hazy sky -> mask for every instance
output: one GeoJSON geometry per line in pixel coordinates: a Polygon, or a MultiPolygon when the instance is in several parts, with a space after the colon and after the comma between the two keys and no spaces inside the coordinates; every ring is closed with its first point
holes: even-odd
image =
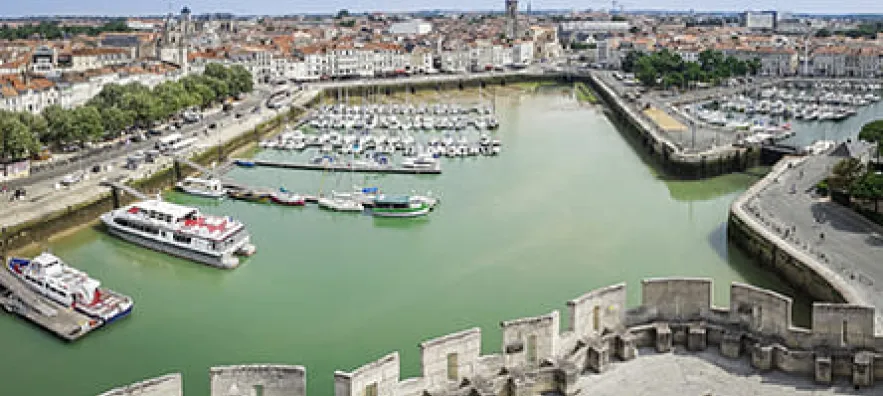
{"type": "MultiPolygon", "coordinates": [[[[137,15],[166,13],[171,9],[177,12],[184,4],[189,5],[195,14],[211,12],[228,12],[238,14],[273,14],[330,13],[342,8],[354,11],[408,11],[434,9],[488,10],[493,9],[502,10],[504,0],[192,0],[188,1],[146,0],[1,0],[0,16],[11,17],[34,15],[137,15]]],[[[781,1],[757,0],[621,0],[626,9],[671,9],[720,10],[773,9],[784,11],[815,13],[883,13],[883,0],[785,0],[781,1]]],[[[597,9],[610,7],[610,0],[533,0],[532,9],[597,9]]],[[[521,8],[525,7],[527,0],[520,0],[521,8]]]]}

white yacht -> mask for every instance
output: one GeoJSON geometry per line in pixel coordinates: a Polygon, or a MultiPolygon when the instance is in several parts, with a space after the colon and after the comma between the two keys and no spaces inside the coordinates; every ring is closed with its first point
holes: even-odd
{"type": "Polygon", "coordinates": [[[130,313],[133,307],[133,300],[129,297],[102,287],[99,281],[90,277],[85,273],[79,270],[68,266],[57,257],[45,252],[32,259],[18,258],[10,258],[7,264],[7,268],[12,274],[38,293],[66,307],[72,308],[105,324],[109,323],[126,316],[130,313]]]}
{"type": "Polygon", "coordinates": [[[252,255],[256,248],[250,242],[250,237],[244,224],[229,217],[209,216],[201,214],[197,208],[166,202],[159,199],[148,199],[102,214],[101,219],[111,234],[133,243],[162,252],[221,268],[236,268],[239,264],[239,259],[234,255],[252,255]]]}
{"type": "Polygon", "coordinates": [[[176,188],[181,191],[193,195],[212,198],[221,198],[227,195],[227,191],[223,186],[220,180],[211,178],[207,179],[194,177],[186,177],[185,179],[176,183],[176,188]]]}

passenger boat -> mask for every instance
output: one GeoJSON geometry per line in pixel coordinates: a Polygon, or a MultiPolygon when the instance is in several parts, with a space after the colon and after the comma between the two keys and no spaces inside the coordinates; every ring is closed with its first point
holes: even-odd
{"type": "Polygon", "coordinates": [[[408,196],[379,196],[374,200],[374,204],[371,211],[373,216],[378,217],[414,217],[423,216],[429,213],[434,208],[426,200],[418,199],[408,196]]]}
{"type": "Polygon", "coordinates": [[[280,191],[272,194],[271,197],[272,202],[282,205],[289,206],[301,206],[305,205],[305,200],[304,196],[290,192],[283,188],[280,188],[280,191]]]}
{"type": "Polygon", "coordinates": [[[77,269],[68,266],[57,257],[45,252],[32,259],[11,257],[7,264],[7,268],[12,274],[38,293],[64,306],[69,307],[105,324],[113,322],[130,314],[133,307],[133,300],[129,297],[102,287],[100,282],[77,269]]]}
{"type": "Polygon", "coordinates": [[[252,255],[256,249],[250,242],[250,237],[244,224],[229,217],[211,216],[201,214],[197,208],[166,202],[157,198],[141,201],[103,214],[100,218],[111,234],[133,243],[165,253],[221,268],[236,268],[240,261],[235,255],[252,255]]]}
{"type": "Polygon", "coordinates": [[[212,198],[221,198],[227,195],[227,191],[219,180],[215,179],[207,179],[192,177],[188,177],[183,180],[176,183],[176,188],[181,191],[193,195],[212,198]]]}

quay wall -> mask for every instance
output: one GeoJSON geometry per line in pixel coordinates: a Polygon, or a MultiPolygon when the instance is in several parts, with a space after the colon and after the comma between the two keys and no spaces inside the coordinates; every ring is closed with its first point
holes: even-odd
{"type": "Polygon", "coordinates": [[[586,76],[573,76],[569,77],[588,83],[611,110],[614,116],[628,126],[625,130],[638,140],[640,148],[649,155],[669,174],[676,177],[686,179],[699,179],[708,178],[730,173],[743,171],[748,168],[759,164],[760,158],[760,150],[755,148],[729,148],[707,153],[688,153],[684,148],[661,135],[650,121],[641,116],[626,100],[617,94],[593,73],[586,76]]]}
{"type": "MultiPolygon", "coordinates": [[[[499,322],[504,341],[499,352],[481,356],[481,329],[473,328],[427,340],[419,345],[421,377],[401,379],[399,351],[393,352],[351,371],[336,371],[333,376],[334,396],[529,395],[550,392],[566,395],[579,394],[579,382],[602,377],[612,364],[639,358],[640,354],[665,353],[675,350],[690,352],[716,350],[725,357],[750,363],[760,374],[774,369],[821,384],[847,381],[858,387],[873,387],[875,382],[883,379],[883,337],[875,337],[874,308],[857,304],[815,303],[812,308],[812,322],[809,328],[795,327],[792,322],[792,299],[779,293],[740,283],[730,284],[730,306],[714,306],[712,299],[714,285],[710,279],[692,278],[655,278],[640,282],[640,306],[628,308],[626,285],[620,284],[592,291],[567,302],[570,324],[560,331],[558,310],[543,315],[499,322]]],[[[211,396],[268,395],[305,396],[306,369],[300,366],[245,365],[211,368],[211,396]]],[[[102,395],[139,395],[132,392],[139,384],[108,391],[102,395]]],[[[179,389],[171,387],[168,395],[179,395],[179,389]]]]}
{"type": "MultiPolygon", "coordinates": [[[[0,229],[0,252],[4,258],[10,253],[25,249],[45,241],[52,236],[96,221],[99,215],[113,209],[113,195],[109,190],[92,198],[27,222],[0,229]]],[[[194,162],[206,165],[237,151],[247,149],[256,145],[259,140],[278,132],[284,123],[303,114],[303,110],[293,109],[291,111],[277,116],[222,144],[194,154],[191,158],[194,162]]],[[[154,172],[141,172],[140,177],[132,178],[128,184],[143,192],[151,194],[173,187],[176,181],[187,174],[196,173],[191,169],[182,170],[177,176],[171,158],[160,158],[164,163],[162,168],[154,172]]],[[[132,202],[135,198],[121,193],[119,204],[123,205],[132,202]]],[[[93,174],[92,177],[101,177],[101,174],[93,174]]],[[[309,104],[314,104],[316,99],[309,104]]]]}
{"type": "Polygon", "coordinates": [[[751,187],[733,202],[729,210],[727,231],[729,239],[751,256],[761,265],[770,269],[796,288],[804,291],[817,300],[835,302],[867,303],[856,295],[850,286],[844,283],[836,274],[819,262],[815,258],[800,251],[778,236],[768,231],[761,222],[745,210],[744,205],[792,165],[792,161],[799,161],[799,159],[786,158],[775,165],[771,172],[751,187]]]}

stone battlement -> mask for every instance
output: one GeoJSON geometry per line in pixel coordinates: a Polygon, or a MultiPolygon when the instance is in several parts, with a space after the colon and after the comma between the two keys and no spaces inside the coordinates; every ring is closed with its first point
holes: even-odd
{"type": "MultiPolygon", "coordinates": [[[[481,329],[473,328],[432,339],[420,344],[422,377],[401,380],[399,352],[394,352],[348,372],[334,372],[334,396],[521,395],[555,391],[565,395],[577,394],[579,377],[589,372],[603,373],[612,360],[630,360],[636,357],[639,348],[655,348],[659,353],[668,351],[678,344],[691,351],[701,351],[715,345],[723,356],[735,359],[746,358],[758,370],[777,370],[811,378],[824,385],[843,377],[858,387],[872,387],[875,379],[883,379],[883,337],[875,337],[873,308],[850,304],[814,303],[811,329],[792,325],[792,299],[775,292],[740,283],[730,285],[730,307],[717,307],[712,304],[713,283],[708,279],[684,278],[645,279],[641,285],[641,306],[628,308],[625,283],[595,290],[567,302],[570,322],[564,331],[560,330],[558,310],[544,315],[501,322],[503,339],[499,354],[481,355],[481,329]]],[[[277,395],[306,395],[306,372],[302,366],[247,365],[211,368],[211,396],[226,396],[250,394],[277,395]]],[[[171,375],[108,391],[100,396],[135,396],[181,395],[180,375],[171,375]]]]}

